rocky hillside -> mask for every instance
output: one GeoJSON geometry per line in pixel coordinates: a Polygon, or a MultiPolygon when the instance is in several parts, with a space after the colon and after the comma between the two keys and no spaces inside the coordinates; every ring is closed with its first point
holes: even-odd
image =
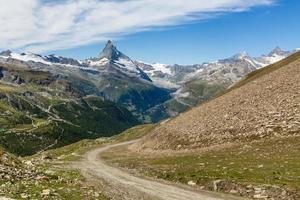
{"type": "Polygon", "coordinates": [[[73,200],[88,199],[107,200],[108,198],[99,192],[99,188],[92,187],[86,181],[79,173],[79,172],[72,169],[64,170],[55,163],[50,156],[43,155],[29,160],[29,158],[24,159],[16,157],[0,148],[0,199],[3,200],[28,199],[71,199],[73,200]]]}
{"type": "Polygon", "coordinates": [[[263,138],[287,136],[300,134],[300,53],[298,52],[279,62],[251,73],[245,78],[233,86],[227,93],[197,107],[183,114],[172,120],[162,123],[138,144],[136,148],[165,149],[171,149],[178,150],[212,146],[222,144],[251,141],[263,138]]]}

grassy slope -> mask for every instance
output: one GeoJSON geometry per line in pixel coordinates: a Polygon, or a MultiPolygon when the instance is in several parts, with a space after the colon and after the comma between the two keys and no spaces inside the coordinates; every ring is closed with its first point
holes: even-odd
{"type": "Polygon", "coordinates": [[[27,158],[37,158],[46,155],[54,159],[57,159],[67,161],[73,161],[81,158],[81,154],[82,155],[89,150],[109,143],[123,142],[138,139],[142,137],[150,131],[156,126],[152,124],[147,124],[149,125],[141,125],[130,128],[118,135],[112,136],[114,137],[104,138],[100,138],[96,140],[88,140],[88,139],[77,142],[60,148],[53,149],[43,152],[34,155],[27,158]]]}
{"type": "Polygon", "coordinates": [[[279,195],[283,190],[287,190],[287,193],[291,199],[296,199],[300,197],[300,163],[299,159],[300,149],[300,137],[288,137],[286,138],[278,138],[270,140],[261,140],[256,142],[245,144],[235,145],[228,147],[221,147],[190,153],[181,154],[159,155],[144,155],[131,152],[123,148],[115,149],[102,154],[102,157],[106,159],[110,162],[124,168],[133,170],[139,174],[181,183],[186,184],[190,181],[194,181],[197,185],[203,189],[213,190],[213,182],[217,180],[222,180],[223,184],[218,190],[225,192],[229,192],[233,190],[239,191],[240,195],[253,197],[254,193],[254,187],[258,187],[265,188],[273,197],[279,195]],[[283,189],[275,190],[276,186],[283,189]],[[247,188],[250,184],[253,187],[247,188]],[[248,194],[245,190],[249,190],[248,194]]]}

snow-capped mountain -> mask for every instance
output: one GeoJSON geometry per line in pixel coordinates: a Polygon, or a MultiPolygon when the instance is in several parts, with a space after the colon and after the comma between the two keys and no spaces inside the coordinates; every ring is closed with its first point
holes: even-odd
{"type": "Polygon", "coordinates": [[[49,62],[42,56],[37,54],[29,53],[20,53],[22,54],[12,52],[8,50],[8,51],[1,52],[0,55],[1,58],[12,59],[18,60],[26,62],[30,61],[38,63],[49,64],[51,64],[51,62],[49,62]]]}
{"type": "Polygon", "coordinates": [[[147,81],[152,82],[152,81],[147,74],[143,72],[143,70],[138,67],[130,58],[118,50],[113,44],[110,40],[109,40],[106,45],[102,52],[101,52],[97,58],[94,58],[84,61],[84,63],[93,68],[99,69],[102,70],[108,70],[109,68],[108,66],[128,75],[138,77],[142,79],[147,81]]]}
{"type": "Polygon", "coordinates": [[[194,78],[206,76],[207,78],[217,76],[217,73],[225,78],[229,79],[230,82],[234,82],[238,80],[242,77],[251,72],[262,67],[272,64],[281,60],[293,53],[293,52],[283,50],[277,47],[268,54],[257,57],[252,57],[246,52],[242,52],[225,59],[223,59],[213,62],[199,64],[193,65],[172,65],[155,63],[153,64],[147,63],[140,61],[135,61],[136,65],[138,65],[143,71],[147,73],[154,83],[162,87],[169,88],[179,88],[181,84],[182,84],[194,78]]]}
{"type": "Polygon", "coordinates": [[[268,54],[257,57],[252,57],[246,52],[242,52],[231,57],[226,59],[219,60],[215,62],[205,63],[201,65],[200,70],[192,75],[185,77],[185,80],[178,91],[174,94],[176,99],[181,102],[192,106],[196,104],[200,103],[212,97],[223,91],[251,72],[279,61],[285,58],[295,52],[285,51],[277,47],[268,54]]]}
{"type": "MultiPolygon", "coordinates": [[[[158,87],[152,83],[152,81],[146,73],[141,69],[127,56],[121,52],[113,45],[109,40],[105,47],[98,57],[81,61],[75,59],[52,55],[46,56],[30,53],[15,53],[8,51],[0,53],[0,63],[9,64],[30,72],[36,71],[41,72],[41,71],[51,73],[56,78],[62,81],[68,80],[76,89],[80,94],[101,96],[106,99],[117,103],[124,106],[136,116],[141,121],[151,122],[157,120],[143,114],[149,109],[170,99],[170,90],[158,87]]],[[[16,80],[21,80],[17,82],[22,84],[22,80],[16,77],[16,80]]]]}
{"type": "Polygon", "coordinates": [[[285,58],[290,55],[290,54],[294,52],[286,51],[285,51],[278,47],[277,47],[267,55],[263,55],[259,57],[255,58],[255,63],[261,67],[264,67],[268,65],[272,64],[281,60],[285,58]]]}
{"type": "Polygon", "coordinates": [[[242,52],[225,59],[222,59],[217,61],[188,66],[182,65],[151,64],[140,62],[136,62],[138,66],[144,70],[157,86],[158,85],[162,87],[176,89],[172,94],[173,99],[165,103],[163,108],[160,108],[163,113],[169,113],[169,115],[173,116],[186,109],[204,101],[222,92],[242,78],[253,71],[279,61],[294,53],[296,51],[284,51],[277,47],[268,54],[257,57],[252,57],[246,52],[242,52]]]}
{"type": "Polygon", "coordinates": [[[20,54],[7,51],[0,53],[0,63],[5,63],[16,64],[32,70],[38,70],[51,72],[61,79],[68,79],[78,86],[82,93],[100,96],[123,105],[136,115],[143,121],[156,121],[170,116],[174,116],[188,108],[204,101],[220,93],[239,80],[254,70],[261,68],[285,58],[294,52],[284,51],[277,47],[268,54],[257,57],[251,57],[248,53],[244,52],[239,53],[231,57],[213,62],[191,65],[172,65],[156,63],[152,64],[140,61],[134,61],[117,49],[110,40],[105,47],[97,57],[81,61],[79,60],[53,55],[46,56],[30,53],[22,53],[20,54]]]}
{"type": "Polygon", "coordinates": [[[52,55],[44,56],[41,55],[28,52],[29,53],[18,53],[12,52],[8,50],[9,51],[4,51],[0,53],[0,59],[12,60],[16,60],[22,62],[29,62],[38,64],[42,64],[50,66],[69,67],[78,67],[76,68],[89,67],[82,62],[82,61],[71,58],[66,58],[61,56],[57,56],[53,54],[52,55]]]}
{"type": "Polygon", "coordinates": [[[136,64],[146,73],[147,73],[154,83],[155,84],[161,87],[172,89],[178,89],[180,86],[181,82],[185,80],[186,77],[200,70],[201,70],[202,66],[200,65],[176,65],[178,64],[172,65],[157,63],[151,64],[140,61],[135,61],[136,64]]]}

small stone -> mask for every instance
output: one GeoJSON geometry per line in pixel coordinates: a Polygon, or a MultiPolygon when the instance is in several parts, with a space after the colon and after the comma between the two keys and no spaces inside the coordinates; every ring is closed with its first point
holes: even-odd
{"type": "Polygon", "coordinates": [[[27,194],[23,193],[19,196],[21,196],[21,198],[26,199],[29,197],[27,194]]]}
{"type": "Polygon", "coordinates": [[[50,175],[55,175],[55,172],[51,170],[47,170],[43,173],[50,175]]]}
{"type": "Polygon", "coordinates": [[[224,117],[227,121],[228,120],[230,119],[228,114],[225,114],[224,117]]]}
{"type": "Polygon", "coordinates": [[[239,191],[233,189],[228,192],[232,194],[237,194],[238,192],[239,191]]]}
{"type": "Polygon", "coordinates": [[[95,192],[94,194],[94,198],[95,196],[96,198],[100,196],[101,195],[97,192],[95,192]]]}
{"type": "Polygon", "coordinates": [[[50,189],[45,189],[43,190],[41,195],[44,196],[49,196],[51,192],[50,189]]]}
{"type": "Polygon", "coordinates": [[[190,181],[189,180],[188,185],[193,186],[197,185],[196,184],[194,181],[190,181]]]}
{"type": "Polygon", "coordinates": [[[36,178],[36,180],[40,181],[38,180],[44,180],[49,181],[49,178],[45,176],[41,176],[39,174],[36,178]]]}
{"type": "Polygon", "coordinates": [[[262,192],[262,188],[255,187],[254,189],[255,193],[256,194],[260,194],[262,192]]]}
{"type": "Polygon", "coordinates": [[[287,194],[287,193],[284,189],[281,194],[282,196],[286,196],[287,194]]]}
{"type": "Polygon", "coordinates": [[[267,199],[267,196],[264,196],[260,194],[256,194],[252,197],[255,199],[267,199]]]}
{"type": "Polygon", "coordinates": [[[27,161],[24,163],[28,166],[33,166],[33,163],[31,161],[27,161]]]}
{"type": "Polygon", "coordinates": [[[213,181],[213,190],[216,191],[217,191],[218,187],[218,184],[223,180],[217,180],[213,181]]]}

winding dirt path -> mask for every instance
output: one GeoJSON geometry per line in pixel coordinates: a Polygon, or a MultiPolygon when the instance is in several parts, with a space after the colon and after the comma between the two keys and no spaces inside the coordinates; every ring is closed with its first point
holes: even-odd
{"type": "Polygon", "coordinates": [[[78,163],[74,164],[87,178],[92,179],[96,181],[102,182],[102,186],[109,184],[110,186],[111,192],[110,192],[113,199],[136,199],[138,200],[145,199],[182,200],[240,200],[241,198],[234,197],[221,194],[217,194],[209,192],[201,191],[202,192],[192,190],[187,187],[183,187],[162,181],[158,181],[147,179],[141,178],[134,176],[129,173],[119,169],[108,165],[101,159],[99,155],[103,152],[111,148],[123,145],[127,145],[132,143],[136,141],[129,141],[131,142],[126,142],[110,145],[92,150],[88,152],[84,155],[84,159],[78,163]]]}

